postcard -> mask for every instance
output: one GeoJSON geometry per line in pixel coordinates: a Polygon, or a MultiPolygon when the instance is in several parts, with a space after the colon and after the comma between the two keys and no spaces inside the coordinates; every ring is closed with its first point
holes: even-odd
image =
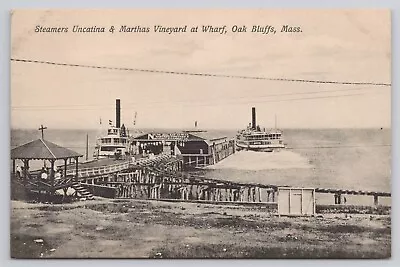
{"type": "Polygon", "coordinates": [[[366,9],[238,9],[168,10],[154,9],[108,10],[16,9],[11,12],[11,143],[10,160],[11,200],[10,239],[12,258],[59,258],[236,259],[381,259],[391,257],[391,31],[390,10],[366,9]]]}

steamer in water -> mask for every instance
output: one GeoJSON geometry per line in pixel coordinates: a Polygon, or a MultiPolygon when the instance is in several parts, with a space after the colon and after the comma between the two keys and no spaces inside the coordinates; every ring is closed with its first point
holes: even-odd
{"type": "Polygon", "coordinates": [[[246,129],[239,131],[236,137],[236,145],[238,150],[246,150],[259,151],[270,152],[281,149],[285,148],[282,132],[275,127],[275,129],[266,130],[264,127],[263,131],[260,126],[256,125],[256,112],[254,106],[252,109],[252,122],[246,129]]]}
{"type": "Polygon", "coordinates": [[[105,158],[112,157],[121,157],[130,153],[130,139],[127,133],[127,130],[124,125],[120,126],[120,99],[116,99],[116,125],[114,126],[110,120],[109,122],[109,126],[107,130],[107,135],[101,137],[97,139],[95,150],[93,155],[95,159],[105,158]]]}

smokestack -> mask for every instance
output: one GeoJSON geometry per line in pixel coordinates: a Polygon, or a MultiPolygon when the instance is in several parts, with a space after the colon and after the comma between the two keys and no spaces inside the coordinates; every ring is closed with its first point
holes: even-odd
{"type": "Polygon", "coordinates": [[[120,99],[116,99],[116,127],[119,128],[120,128],[121,125],[120,124],[120,99]]]}
{"type": "Polygon", "coordinates": [[[256,112],[255,107],[252,107],[252,128],[255,129],[256,129],[256,112]]]}

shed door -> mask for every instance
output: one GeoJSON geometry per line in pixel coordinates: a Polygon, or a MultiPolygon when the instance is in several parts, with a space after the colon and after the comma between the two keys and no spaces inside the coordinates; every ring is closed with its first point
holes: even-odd
{"type": "Polygon", "coordinates": [[[289,191],[291,192],[290,214],[297,215],[301,215],[302,213],[302,191],[300,190],[293,189],[289,191]]]}

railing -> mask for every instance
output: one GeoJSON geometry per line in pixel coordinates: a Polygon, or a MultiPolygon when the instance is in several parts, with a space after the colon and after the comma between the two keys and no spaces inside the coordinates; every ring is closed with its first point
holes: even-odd
{"type": "Polygon", "coordinates": [[[315,190],[316,193],[322,193],[333,194],[334,196],[334,203],[337,204],[346,204],[346,201],[344,196],[348,195],[369,196],[373,196],[374,200],[374,205],[378,205],[379,203],[379,197],[391,197],[391,193],[389,192],[368,191],[360,190],[353,190],[337,189],[317,188],[315,190]]]}
{"type": "Polygon", "coordinates": [[[146,158],[140,159],[134,162],[131,162],[131,166],[146,166],[150,165],[154,163],[160,162],[160,161],[169,159],[173,156],[167,155],[160,155],[162,156],[157,156],[153,158],[146,158]]]}
{"type": "Polygon", "coordinates": [[[66,176],[68,177],[64,177],[60,179],[55,179],[54,182],[53,186],[55,187],[59,187],[64,185],[68,185],[72,183],[73,183],[73,176],[66,176]]]}
{"type": "MultiPolygon", "coordinates": [[[[86,168],[78,169],[78,178],[82,178],[96,176],[106,174],[113,173],[129,168],[129,161],[125,161],[127,162],[110,165],[107,165],[95,167],[86,168]]],[[[76,171],[74,169],[71,169],[67,170],[67,175],[75,175],[76,171]]]]}
{"type": "MultiPolygon", "coordinates": [[[[153,158],[147,158],[139,159],[133,162],[127,161],[120,163],[109,165],[105,165],[96,167],[80,168],[78,170],[78,178],[85,178],[99,176],[106,174],[114,173],[125,170],[131,167],[140,166],[145,166],[172,157],[168,155],[160,155],[162,156],[157,156],[153,158]]],[[[75,176],[75,169],[67,169],[67,175],[75,176]]]]}
{"type": "Polygon", "coordinates": [[[370,191],[358,190],[353,190],[337,189],[317,188],[315,190],[316,193],[327,193],[334,194],[353,195],[361,195],[376,196],[387,197],[391,197],[391,193],[387,192],[370,191]]]}

